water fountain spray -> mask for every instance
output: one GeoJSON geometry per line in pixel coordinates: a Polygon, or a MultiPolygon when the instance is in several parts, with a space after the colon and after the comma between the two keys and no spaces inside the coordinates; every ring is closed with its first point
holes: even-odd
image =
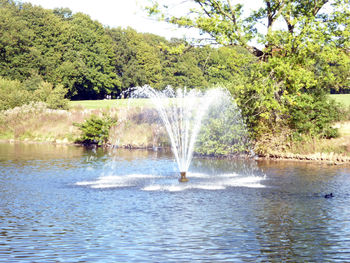
{"type": "Polygon", "coordinates": [[[154,105],[165,127],[169,137],[172,151],[175,157],[179,170],[181,176],[179,180],[181,182],[187,182],[188,180],[186,174],[189,168],[193,155],[195,143],[200,130],[203,119],[207,116],[211,106],[216,103],[220,103],[223,99],[231,100],[231,97],[227,91],[220,88],[214,89],[210,89],[204,92],[196,90],[179,89],[175,90],[169,87],[162,91],[155,90],[149,86],[144,86],[136,89],[132,94],[136,97],[148,97],[154,105]]]}

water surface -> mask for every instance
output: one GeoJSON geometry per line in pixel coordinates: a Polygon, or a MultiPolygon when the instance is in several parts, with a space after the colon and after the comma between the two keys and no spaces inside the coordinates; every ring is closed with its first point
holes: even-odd
{"type": "Polygon", "coordinates": [[[180,184],[172,155],[159,152],[118,150],[114,152],[87,150],[80,147],[45,145],[0,144],[0,262],[304,262],[350,262],[350,170],[346,167],[287,162],[267,162],[194,159],[190,169],[188,184],[180,184]],[[335,198],[325,199],[324,195],[332,191],[335,198]]]}

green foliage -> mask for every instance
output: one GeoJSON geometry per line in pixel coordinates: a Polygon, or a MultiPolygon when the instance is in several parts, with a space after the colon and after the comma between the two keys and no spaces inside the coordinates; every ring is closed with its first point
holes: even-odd
{"type": "Polygon", "coordinates": [[[124,91],[134,87],[148,84],[158,89],[162,89],[168,85],[176,87],[203,88],[210,84],[231,81],[231,72],[237,70],[238,65],[233,60],[236,56],[233,48],[224,48],[216,49],[209,46],[195,47],[183,40],[175,39],[169,41],[162,37],[151,34],[141,34],[130,28],[125,29],[117,28],[106,28],[86,15],[81,13],[74,14],[68,8],[49,10],[26,3],[1,0],[0,13],[0,76],[25,82],[29,90],[35,89],[39,82],[46,81],[56,87],[61,84],[66,91],[66,97],[74,100],[87,99],[102,99],[109,95],[116,98],[124,91]]]}
{"type": "Polygon", "coordinates": [[[27,90],[23,88],[23,86],[20,81],[14,80],[15,81],[5,79],[0,77],[0,110],[5,110],[26,104],[28,104],[31,100],[31,93],[27,90]]]}
{"type": "MultiPolygon", "coordinates": [[[[277,81],[275,76],[272,71],[266,71],[267,62],[263,64],[253,64],[248,75],[237,75],[235,80],[232,85],[227,86],[236,99],[252,135],[255,139],[259,139],[261,136],[266,137],[267,133],[277,134],[283,131],[287,127],[292,130],[294,134],[303,134],[311,136],[330,138],[337,136],[336,130],[332,127],[332,123],[339,120],[340,112],[340,107],[323,92],[317,88],[312,88],[312,84],[308,89],[305,88],[308,84],[309,79],[305,76],[295,77],[290,81],[294,81],[293,85],[288,85],[282,80],[277,81]],[[299,88],[296,87],[300,84],[299,88]]],[[[279,65],[286,69],[290,77],[294,74],[299,75],[296,69],[286,68],[286,65],[279,65]]]]}
{"type": "Polygon", "coordinates": [[[249,154],[251,149],[247,130],[242,118],[239,110],[234,106],[234,107],[225,110],[221,107],[219,107],[215,110],[211,111],[207,120],[204,120],[203,126],[199,135],[197,145],[195,151],[196,153],[207,156],[230,156],[247,153],[249,154]]]}
{"type": "Polygon", "coordinates": [[[309,94],[300,94],[297,99],[295,104],[291,107],[290,111],[291,119],[290,117],[291,126],[295,132],[294,131],[294,136],[299,137],[302,135],[308,135],[312,137],[329,138],[334,138],[339,136],[337,129],[333,128],[331,124],[332,122],[340,120],[340,105],[335,103],[335,101],[329,99],[325,96],[317,96],[309,94]]]}
{"type": "Polygon", "coordinates": [[[67,91],[68,90],[64,89],[62,85],[59,85],[52,89],[51,90],[45,101],[50,109],[65,109],[65,110],[69,109],[69,100],[65,98],[67,91]]]}
{"type": "Polygon", "coordinates": [[[122,81],[122,86],[124,90],[137,86],[150,85],[157,89],[162,89],[169,85],[175,87],[200,88],[207,86],[209,76],[201,65],[208,59],[208,54],[201,49],[214,50],[212,47],[198,48],[189,45],[186,41],[174,39],[168,42],[165,38],[150,34],[141,34],[130,28],[124,29],[114,28],[107,31],[115,43],[114,50],[116,55],[115,68],[122,81]]]}
{"type": "MultiPolygon", "coordinates": [[[[297,133],[306,133],[312,136],[329,137],[336,137],[336,131],[331,128],[331,124],[340,114],[338,108],[326,99],[327,94],[331,88],[336,89],[350,86],[350,12],[348,0],[318,1],[302,1],[298,0],[276,1],[264,1],[262,7],[249,13],[245,12],[243,3],[234,5],[231,0],[193,0],[197,7],[188,12],[191,15],[173,16],[167,6],[158,5],[158,1],[153,1],[155,5],[148,9],[151,14],[182,27],[195,28],[209,35],[218,43],[225,46],[239,46],[253,56],[231,53],[223,48],[217,49],[227,55],[220,56],[217,63],[210,67],[204,62],[206,71],[211,77],[211,81],[228,80],[224,82],[236,99],[238,104],[242,111],[249,129],[256,140],[269,133],[273,134],[279,133],[287,127],[297,133]],[[265,32],[257,27],[266,24],[265,32]],[[250,43],[259,43],[262,48],[255,47],[250,43]],[[279,26],[275,26],[278,20],[279,26]]],[[[215,60],[215,52],[211,57],[215,60]]]]}
{"type": "Polygon", "coordinates": [[[63,86],[66,82],[69,86],[69,96],[76,99],[93,99],[102,98],[107,94],[118,93],[121,84],[117,75],[114,71],[113,65],[115,58],[113,51],[113,44],[112,40],[106,33],[102,25],[98,22],[93,20],[88,16],[81,13],[77,13],[69,20],[70,26],[69,48],[63,56],[63,62],[60,69],[67,74],[73,74],[75,82],[71,82],[68,78],[62,80],[63,86]]]}
{"type": "Polygon", "coordinates": [[[159,49],[158,47],[159,41],[166,40],[157,36],[149,34],[141,34],[130,28],[123,30],[119,28],[115,28],[108,30],[108,32],[114,42],[114,53],[116,54],[115,67],[117,72],[121,79],[123,88],[126,89],[147,84],[155,86],[162,80],[161,67],[161,61],[159,49]]]}
{"type": "Polygon", "coordinates": [[[37,80],[29,80],[23,83],[16,80],[8,80],[0,77],[0,110],[5,110],[21,106],[27,104],[31,102],[45,102],[48,108],[53,109],[68,109],[68,100],[64,98],[67,91],[61,86],[53,88],[52,84],[42,81],[38,82],[37,80]]]}
{"type": "Polygon", "coordinates": [[[202,155],[211,156],[230,156],[244,154],[250,154],[252,149],[248,131],[242,117],[241,112],[237,106],[236,102],[231,97],[228,91],[220,95],[217,93],[213,94],[216,98],[213,104],[209,104],[208,113],[201,122],[202,126],[197,140],[197,144],[194,151],[202,155]]]}
{"type": "Polygon", "coordinates": [[[163,78],[162,82],[159,86],[163,88],[169,85],[176,87],[201,88],[206,87],[208,83],[205,77],[205,73],[200,66],[200,61],[206,59],[201,56],[205,54],[200,52],[200,48],[196,48],[187,44],[186,42],[182,41],[173,41],[169,43],[162,42],[160,46],[162,58],[162,72],[163,78]]]}
{"type": "Polygon", "coordinates": [[[107,34],[103,26],[86,15],[79,13],[73,15],[69,9],[48,10],[26,3],[22,4],[16,2],[1,0],[0,13],[0,76],[23,81],[39,76],[45,81],[51,83],[55,86],[62,84],[67,91],[67,97],[92,99],[101,98],[108,94],[120,92],[120,81],[114,69],[115,54],[113,52],[113,41],[107,34]]]}
{"type": "Polygon", "coordinates": [[[102,118],[95,115],[91,115],[91,117],[80,124],[75,124],[81,131],[81,135],[77,142],[87,144],[96,144],[100,146],[107,143],[108,141],[109,135],[109,131],[112,126],[116,124],[117,120],[105,115],[102,118]]]}

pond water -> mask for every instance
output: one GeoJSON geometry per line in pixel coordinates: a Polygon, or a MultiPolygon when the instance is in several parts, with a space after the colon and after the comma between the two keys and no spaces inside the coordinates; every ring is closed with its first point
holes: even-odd
{"type": "Polygon", "coordinates": [[[350,262],[350,171],[347,167],[287,162],[266,162],[227,160],[194,159],[188,175],[190,183],[179,183],[175,164],[171,155],[161,152],[117,150],[113,152],[87,150],[81,147],[48,145],[0,144],[0,262],[305,262],[350,262]],[[324,195],[331,192],[335,195],[327,200],[324,195]]]}

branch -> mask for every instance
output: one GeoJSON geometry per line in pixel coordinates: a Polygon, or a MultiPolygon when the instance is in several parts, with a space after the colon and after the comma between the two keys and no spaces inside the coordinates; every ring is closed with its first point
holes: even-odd
{"type": "Polygon", "coordinates": [[[287,25],[289,33],[293,34],[294,32],[294,25],[292,25],[291,19],[290,15],[291,17],[290,10],[289,13],[285,13],[283,16],[284,19],[287,25]]]}
{"type": "Polygon", "coordinates": [[[198,1],[198,2],[202,9],[208,17],[212,17],[210,13],[205,9],[205,7],[201,1],[198,1]]]}
{"type": "Polygon", "coordinates": [[[271,2],[270,1],[266,1],[268,14],[267,13],[268,19],[268,31],[273,25],[273,24],[281,14],[286,3],[283,1],[276,6],[276,8],[272,8],[271,6],[271,2]],[[277,9],[279,11],[276,13],[277,9]]]}
{"type": "Polygon", "coordinates": [[[233,8],[231,4],[230,0],[226,1],[228,2],[228,5],[232,16],[232,20],[234,23],[237,28],[237,26],[236,20],[233,8]]]}
{"type": "MultiPolygon", "coordinates": [[[[237,27],[236,18],[234,12],[231,12],[231,15],[224,10],[223,10],[218,1],[213,0],[209,0],[209,3],[216,7],[219,12],[220,13],[224,16],[226,17],[234,23],[235,27],[237,27]]],[[[230,3],[230,1],[228,0],[229,5],[230,3]]]]}
{"type": "Polygon", "coordinates": [[[329,0],[321,0],[318,4],[318,1],[316,0],[314,0],[314,8],[312,13],[315,17],[320,10],[328,1],[329,0]]]}

